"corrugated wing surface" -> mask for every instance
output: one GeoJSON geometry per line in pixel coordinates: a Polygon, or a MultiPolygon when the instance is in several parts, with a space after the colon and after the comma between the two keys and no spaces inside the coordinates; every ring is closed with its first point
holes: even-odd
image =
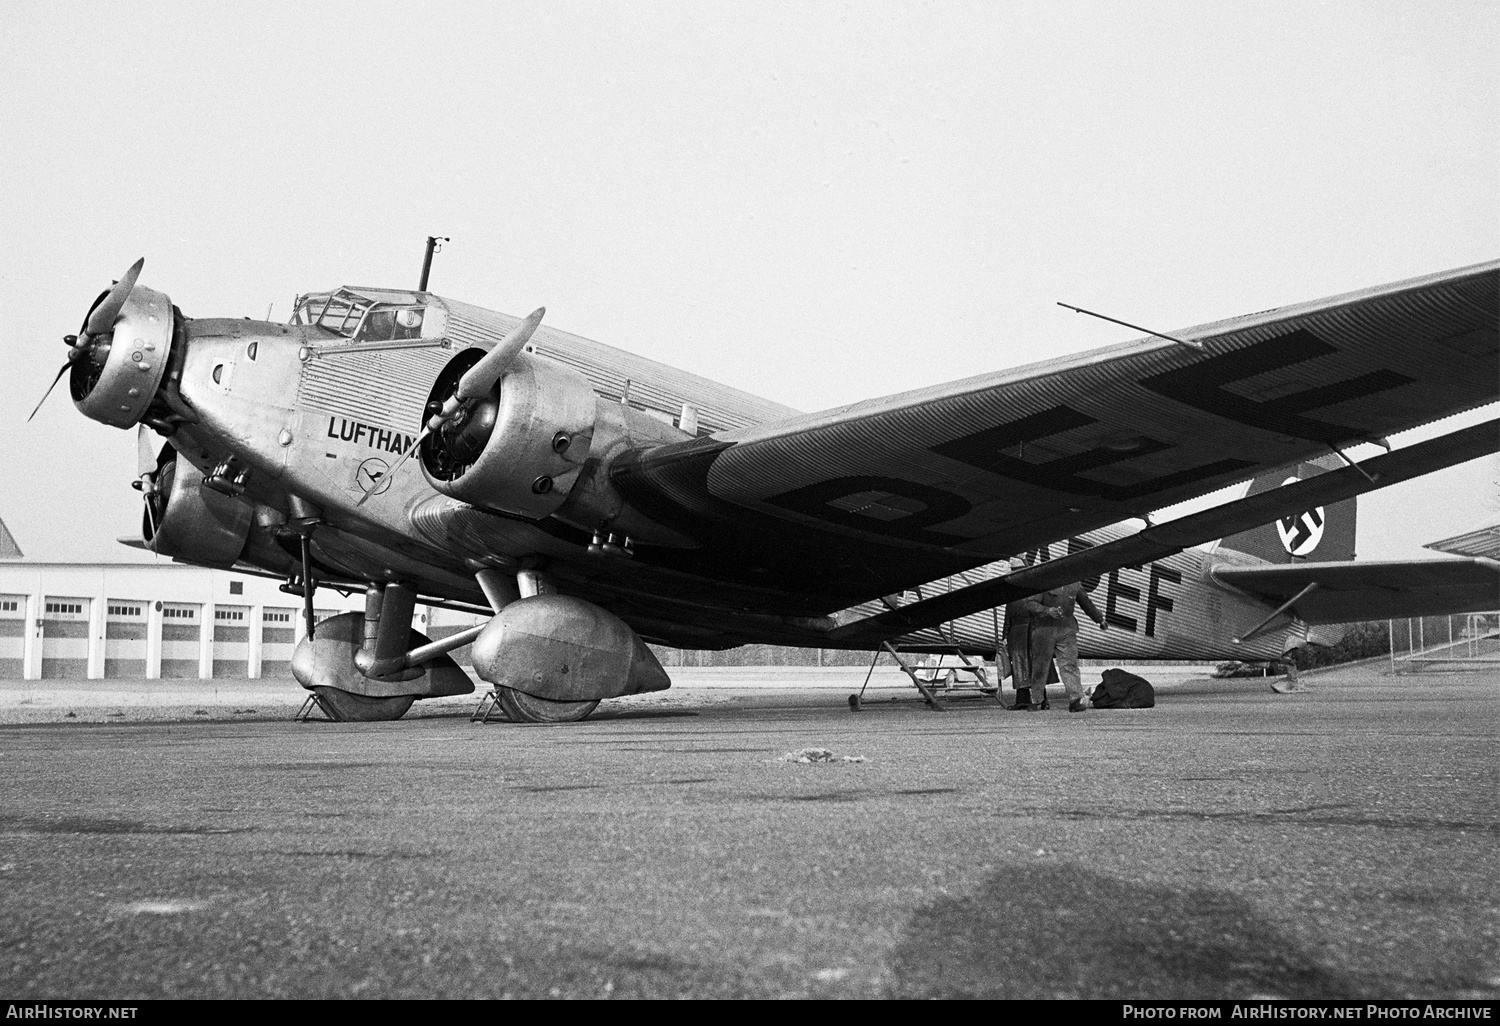
{"type": "Polygon", "coordinates": [[[936,547],[993,558],[1157,509],[1343,445],[1412,427],[1500,399],[1499,262],[1178,332],[1205,344],[1204,353],[1155,338],[721,435],[737,443],[714,461],[706,483],[713,496],[842,534],[905,546],[936,547]]]}

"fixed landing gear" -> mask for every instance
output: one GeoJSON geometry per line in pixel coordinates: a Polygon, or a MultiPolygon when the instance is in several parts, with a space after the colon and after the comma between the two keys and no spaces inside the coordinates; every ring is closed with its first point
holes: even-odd
{"type": "Polygon", "coordinates": [[[602,699],[667,689],[671,681],[655,656],[629,625],[608,610],[581,599],[549,592],[544,575],[526,570],[517,575],[520,599],[504,604],[472,643],[471,656],[476,674],[493,687],[472,718],[487,722],[497,714],[513,722],[555,723],[579,721],[592,713],[602,699]]]}
{"type": "MultiPolygon", "coordinates": [[[[319,623],[317,638],[305,638],[292,653],[291,670],[298,683],[315,695],[318,706],[333,720],[352,722],[394,720],[403,716],[417,698],[430,698],[473,693],[473,683],[446,654],[421,659],[421,666],[394,673],[384,679],[368,677],[358,665],[367,628],[362,613],[344,613],[319,623]]],[[[389,630],[400,630],[405,636],[401,651],[423,652],[435,647],[426,636],[408,627],[409,613],[403,623],[396,617],[384,618],[389,630]]],[[[443,644],[455,648],[450,637],[443,644]]]]}
{"type": "Polygon", "coordinates": [[[317,697],[320,706],[333,720],[343,722],[373,722],[399,719],[411,708],[416,696],[410,695],[376,698],[358,695],[336,688],[324,686],[316,686],[311,689],[317,697]]]}
{"type": "Polygon", "coordinates": [[[573,722],[583,720],[597,708],[599,700],[577,701],[558,701],[539,698],[511,688],[495,687],[496,703],[504,716],[513,722],[550,723],[573,722]]]}
{"type": "Polygon", "coordinates": [[[470,717],[470,722],[490,723],[498,721],[524,723],[552,723],[575,722],[587,718],[599,704],[598,700],[564,701],[543,699],[503,686],[495,686],[485,694],[470,717]]]}
{"type": "Polygon", "coordinates": [[[410,627],[416,594],[407,584],[370,581],[363,613],[342,613],[317,625],[317,636],[308,635],[293,652],[292,671],[300,684],[314,693],[318,705],[331,719],[347,721],[393,720],[405,714],[414,699],[473,693],[475,685],[447,654],[469,644],[476,675],[493,686],[471,719],[489,722],[492,717],[520,723],[566,723],[586,719],[603,699],[666,689],[671,682],[655,655],[627,623],[601,606],[550,591],[550,582],[538,571],[518,571],[514,588],[492,568],[476,572],[476,579],[496,613],[488,622],[433,642],[410,627]]]}

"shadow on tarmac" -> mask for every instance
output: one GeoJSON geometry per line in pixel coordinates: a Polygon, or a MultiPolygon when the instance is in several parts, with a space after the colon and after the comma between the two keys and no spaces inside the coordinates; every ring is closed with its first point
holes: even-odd
{"type": "MultiPolygon", "coordinates": [[[[575,723],[557,724],[519,724],[502,718],[497,714],[485,725],[501,727],[536,726],[564,726],[570,728],[585,727],[592,723],[622,720],[696,717],[700,715],[699,710],[680,708],[610,708],[602,706],[583,720],[575,723]]],[[[462,708],[441,707],[427,711],[414,710],[403,717],[402,721],[431,720],[468,720],[472,718],[474,708],[470,705],[462,708]]],[[[325,720],[312,719],[307,722],[330,722],[325,720]]]]}
{"type": "Polygon", "coordinates": [[[1228,893],[1141,885],[1094,874],[1081,864],[1027,868],[1025,882],[1013,868],[992,873],[969,896],[944,898],[915,911],[890,959],[889,997],[905,999],[964,998],[1224,999],[1239,998],[1325,999],[1387,996],[1381,980],[1357,977],[1327,966],[1260,919],[1245,901],[1228,893]]]}

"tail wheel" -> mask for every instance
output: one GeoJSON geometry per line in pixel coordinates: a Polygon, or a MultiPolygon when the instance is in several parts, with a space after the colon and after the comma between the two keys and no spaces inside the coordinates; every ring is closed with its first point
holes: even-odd
{"type": "Polygon", "coordinates": [[[568,702],[542,699],[510,688],[496,687],[497,702],[504,715],[513,722],[554,723],[579,721],[590,715],[599,704],[598,700],[568,702]]]}
{"type": "Polygon", "coordinates": [[[318,697],[323,708],[334,720],[344,722],[363,722],[393,720],[399,719],[408,711],[415,699],[414,695],[374,698],[357,695],[337,688],[317,686],[312,689],[318,697]]]}

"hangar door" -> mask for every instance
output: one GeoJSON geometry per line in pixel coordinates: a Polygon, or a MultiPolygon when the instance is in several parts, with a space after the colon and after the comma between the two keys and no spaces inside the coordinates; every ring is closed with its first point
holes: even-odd
{"type": "Polygon", "coordinates": [[[160,676],[165,679],[198,679],[199,667],[201,629],[201,605],[186,603],[162,603],[161,667],[160,676]]]}
{"type": "Polygon", "coordinates": [[[214,678],[246,677],[248,673],[250,607],[221,605],[214,608],[212,671],[214,678]]]}
{"type": "Polygon", "coordinates": [[[290,661],[295,645],[295,619],[301,611],[292,607],[268,607],[263,608],[261,629],[261,676],[268,678],[291,678],[290,661]]]}
{"type": "Polygon", "coordinates": [[[24,663],[26,595],[0,594],[0,679],[21,679],[24,675],[24,663]]]}
{"type": "Polygon", "coordinates": [[[41,677],[45,679],[87,679],[91,599],[47,596],[44,600],[42,623],[42,656],[41,677]]]}
{"type": "MultiPolygon", "coordinates": [[[[299,636],[303,611],[301,607],[268,607],[263,608],[262,619],[261,676],[267,678],[276,677],[292,679],[291,660],[299,636]]],[[[314,609],[315,624],[340,614],[340,609],[314,609]]]]}
{"type": "Polygon", "coordinates": [[[104,676],[108,678],[131,677],[144,677],[146,673],[148,605],[146,601],[109,598],[106,604],[104,676]]]}

